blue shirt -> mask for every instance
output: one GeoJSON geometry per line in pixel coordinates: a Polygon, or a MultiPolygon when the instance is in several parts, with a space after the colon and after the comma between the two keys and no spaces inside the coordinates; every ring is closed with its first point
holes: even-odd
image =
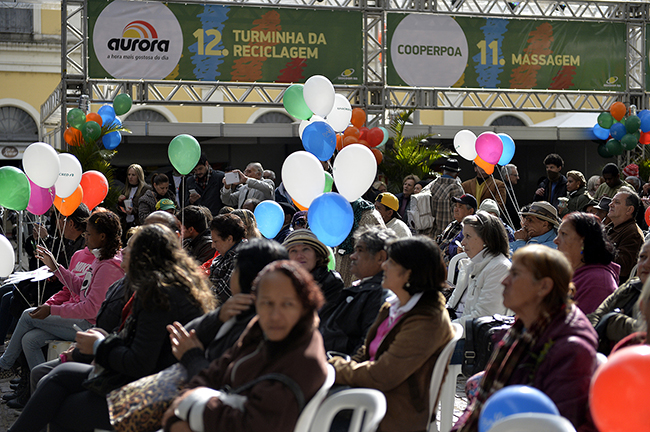
{"type": "Polygon", "coordinates": [[[521,240],[517,240],[513,242],[510,242],[510,250],[511,254],[521,247],[531,244],[539,244],[550,247],[557,250],[557,245],[553,241],[557,235],[556,229],[552,229],[546,233],[536,237],[534,237],[527,241],[521,240]]]}

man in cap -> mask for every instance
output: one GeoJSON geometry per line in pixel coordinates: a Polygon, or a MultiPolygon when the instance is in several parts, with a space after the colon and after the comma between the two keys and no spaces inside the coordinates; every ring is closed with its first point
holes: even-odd
{"type": "Polygon", "coordinates": [[[172,200],[168,198],[163,198],[156,203],[155,208],[156,211],[160,210],[161,211],[165,211],[169,213],[174,214],[176,213],[176,206],[172,200]]]}
{"type": "Polygon", "coordinates": [[[524,246],[530,244],[541,244],[556,249],[557,247],[554,242],[560,222],[556,208],[546,201],[539,201],[531,204],[528,210],[520,212],[523,217],[523,227],[514,233],[515,241],[510,243],[510,247],[511,253],[524,246]]]}
{"type": "Polygon", "coordinates": [[[378,195],[375,201],[375,207],[382,217],[387,228],[391,228],[396,233],[398,238],[407,238],[413,236],[407,225],[401,220],[401,217],[398,212],[399,208],[399,201],[396,196],[388,192],[385,192],[378,195]]]}
{"type": "Polygon", "coordinates": [[[603,225],[607,225],[611,222],[608,217],[609,210],[609,206],[611,202],[611,198],[607,197],[603,197],[594,205],[590,205],[595,202],[593,201],[586,206],[585,211],[589,213],[593,214],[599,217],[603,225]]]}
{"type": "Polygon", "coordinates": [[[459,197],[465,193],[458,176],[460,169],[457,159],[449,158],[442,166],[442,175],[423,188],[431,192],[431,207],[434,218],[431,234],[432,238],[436,238],[454,219],[454,215],[452,198],[459,197]]]}
{"type": "Polygon", "coordinates": [[[465,194],[458,197],[451,197],[454,204],[453,213],[454,219],[436,239],[436,241],[443,253],[443,258],[446,263],[456,254],[458,245],[455,242],[456,237],[462,232],[462,221],[465,217],[476,213],[477,209],[477,203],[475,197],[469,194],[465,194]]]}
{"type": "Polygon", "coordinates": [[[638,195],[628,188],[623,188],[613,197],[609,207],[608,217],[612,222],[606,226],[608,239],[613,244],[617,251],[616,258],[613,260],[621,266],[619,280],[622,284],[627,281],[633,267],[637,260],[639,251],[644,241],[644,237],[642,231],[635,221],[637,214],[643,206],[638,195]]]}

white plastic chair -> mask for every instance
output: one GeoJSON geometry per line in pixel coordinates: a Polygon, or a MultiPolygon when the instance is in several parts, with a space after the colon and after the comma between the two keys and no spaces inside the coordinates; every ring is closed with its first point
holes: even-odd
{"type": "Polygon", "coordinates": [[[382,392],[374,389],[360,388],[355,388],[341,391],[333,394],[326,399],[317,410],[310,432],[329,432],[331,427],[332,422],[337,413],[343,410],[353,410],[353,412],[348,432],[372,432],[376,431],[386,412],[386,399],[382,392]]]}
{"type": "Polygon", "coordinates": [[[448,268],[447,281],[455,286],[456,284],[457,271],[459,266],[459,262],[460,260],[468,258],[467,254],[464,252],[456,254],[454,257],[452,257],[449,263],[448,268]]]}
{"type": "Polygon", "coordinates": [[[301,412],[293,432],[309,432],[318,408],[327,395],[335,380],[336,373],[334,367],[329,364],[327,366],[328,374],[324,383],[322,386],[312,398],[305,406],[301,412]]]}
{"type": "Polygon", "coordinates": [[[435,419],[435,410],[437,407],[439,398],[441,403],[440,414],[440,431],[450,431],[452,424],[453,412],[456,382],[456,378],[460,371],[460,365],[449,365],[449,363],[457,342],[462,338],[464,331],[462,325],[456,323],[452,323],[455,333],[451,340],[445,345],[434,366],[429,388],[429,419],[428,432],[438,431],[435,419]],[[455,374],[453,369],[457,367],[458,373],[455,374]],[[447,374],[445,374],[448,364],[449,366],[447,374]]]}
{"type": "Polygon", "coordinates": [[[562,416],[544,413],[524,413],[509,416],[495,423],[489,430],[489,432],[520,432],[524,431],[529,432],[576,432],[576,430],[570,421],[562,416]]]}

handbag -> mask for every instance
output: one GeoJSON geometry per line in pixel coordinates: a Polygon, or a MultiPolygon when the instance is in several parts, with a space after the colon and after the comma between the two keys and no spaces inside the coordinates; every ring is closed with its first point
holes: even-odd
{"type": "Polygon", "coordinates": [[[514,317],[496,314],[492,316],[487,316],[469,319],[465,323],[466,331],[464,351],[462,366],[462,372],[464,376],[469,377],[485,369],[495,347],[503,338],[514,322],[514,317]]]}
{"type": "Polygon", "coordinates": [[[142,378],[141,378],[109,393],[106,397],[111,425],[118,432],[152,432],[161,428],[163,415],[187,383],[186,370],[181,364],[177,363],[159,372],[142,378]]]}

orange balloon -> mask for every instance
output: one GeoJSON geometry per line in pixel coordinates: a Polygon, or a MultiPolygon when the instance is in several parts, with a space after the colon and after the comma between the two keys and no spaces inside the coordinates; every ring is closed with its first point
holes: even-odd
{"type": "Polygon", "coordinates": [[[358,143],[363,145],[369,148],[371,147],[369,143],[367,143],[369,142],[363,139],[360,139],[358,142],[358,143]]]}
{"type": "Polygon", "coordinates": [[[382,152],[375,148],[372,148],[370,149],[375,157],[376,161],[377,161],[377,165],[379,165],[381,164],[383,160],[383,156],[382,152]]]}
{"type": "Polygon", "coordinates": [[[69,127],[64,133],[64,139],[68,144],[73,146],[77,146],[81,145],[82,141],[82,135],[81,131],[75,128],[71,127],[69,127]]]}
{"type": "Polygon", "coordinates": [[[342,147],[345,147],[351,144],[354,144],[358,142],[358,140],[356,137],[352,136],[348,136],[344,138],[342,143],[342,147]]]}
{"type": "Polygon", "coordinates": [[[343,146],[343,135],[337,133],[336,136],[337,141],[336,142],[336,150],[338,151],[342,150],[343,146]]]}
{"type": "Polygon", "coordinates": [[[482,159],[478,156],[473,161],[480,167],[489,175],[491,175],[494,171],[494,165],[490,164],[482,159]]]}
{"type": "Polygon", "coordinates": [[[610,108],[610,112],[613,117],[618,121],[621,121],[625,115],[627,111],[627,109],[624,103],[620,102],[615,102],[610,108]]]}
{"type": "Polygon", "coordinates": [[[349,126],[344,132],[343,136],[346,137],[353,136],[358,139],[360,135],[360,133],[359,129],[353,126],[349,126]]]}
{"type": "Polygon", "coordinates": [[[86,115],[86,122],[90,121],[94,121],[100,125],[101,127],[103,121],[100,115],[96,113],[90,113],[86,115]]]}
{"type": "Polygon", "coordinates": [[[83,189],[80,184],[75,191],[69,196],[63,199],[58,196],[59,195],[55,196],[53,203],[55,207],[59,210],[59,212],[65,216],[70,216],[78,207],[82,203],[83,197],[83,189]]]}
{"type": "Polygon", "coordinates": [[[82,190],[86,191],[83,195],[82,202],[87,205],[90,210],[94,209],[98,205],[104,200],[107,195],[109,188],[108,182],[105,176],[100,172],[92,170],[83,173],[80,183],[82,190]]]}
{"type": "Polygon", "coordinates": [[[357,128],[361,128],[365,123],[366,119],[366,115],[365,111],[361,108],[354,108],[352,111],[351,123],[357,128]]]}
{"type": "Polygon", "coordinates": [[[308,208],[303,206],[296,201],[292,197],[292,201],[295,206],[300,210],[303,211],[308,210],[308,208]]]}

